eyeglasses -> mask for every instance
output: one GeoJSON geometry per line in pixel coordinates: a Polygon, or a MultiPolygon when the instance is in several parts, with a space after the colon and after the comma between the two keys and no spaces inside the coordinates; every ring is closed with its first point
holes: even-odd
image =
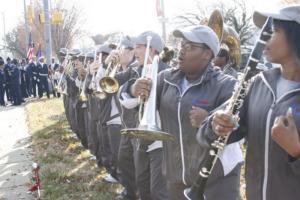
{"type": "Polygon", "coordinates": [[[196,48],[200,48],[205,49],[206,47],[202,45],[196,44],[189,42],[184,42],[186,43],[182,42],[180,44],[180,48],[186,50],[186,51],[190,51],[194,48],[192,47],[196,48]]]}

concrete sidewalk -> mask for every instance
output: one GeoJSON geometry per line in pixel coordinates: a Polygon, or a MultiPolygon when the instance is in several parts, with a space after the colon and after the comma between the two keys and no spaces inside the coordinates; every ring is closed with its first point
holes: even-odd
{"type": "Polygon", "coordinates": [[[27,194],[27,190],[28,190],[30,186],[32,159],[31,161],[30,147],[30,135],[29,135],[26,123],[26,115],[25,111],[24,106],[19,106],[15,107],[11,106],[10,107],[0,108],[0,200],[30,200],[35,199],[31,194],[27,194]]]}

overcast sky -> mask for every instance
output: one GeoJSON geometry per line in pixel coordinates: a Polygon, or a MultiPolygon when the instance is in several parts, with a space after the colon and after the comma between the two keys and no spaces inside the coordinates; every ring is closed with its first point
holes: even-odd
{"type": "MultiPolygon", "coordinates": [[[[82,16],[86,22],[82,24],[82,28],[86,30],[89,35],[94,35],[98,33],[105,34],[114,31],[121,31],[131,35],[140,33],[146,30],[152,30],[161,33],[161,26],[156,15],[155,4],[156,0],[65,0],[69,4],[74,4],[82,10],[82,16]]],[[[0,0],[1,5],[0,12],[0,38],[2,38],[4,34],[4,23],[6,32],[10,31],[20,20],[24,18],[24,0],[0,0]]],[[[170,20],[167,26],[167,32],[171,31],[172,27],[170,24],[173,17],[185,10],[190,10],[195,8],[195,0],[164,0],[166,17],[170,20]]],[[[279,0],[246,0],[250,10],[257,9],[263,9],[261,10],[277,7],[279,0]]],[[[32,1],[43,1],[41,0],[25,0],[27,5],[32,1]]],[[[203,4],[212,1],[210,0],[203,0],[203,4]]]]}

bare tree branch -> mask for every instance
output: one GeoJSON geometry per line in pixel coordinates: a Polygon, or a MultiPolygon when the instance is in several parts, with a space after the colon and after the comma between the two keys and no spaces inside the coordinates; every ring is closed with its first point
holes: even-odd
{"type": "MultiPolygon", "coordinates": [[[[70,8],[63,8],[64,0],[56,0],[54,5],[52,2],[52,7],[60,11],[63,15],[63,20],[59,25],[52,24],[51,29],[52,41],[52,45],[53,55],[57,55],[60,48],[64,47],[68,48],[72,46],[73,42],[81,37],[83,33],[80,26],[83,22],[82,17],[81,19],[82,13],[74,5],[70,8]]],[[[12,52],[14,56],[21,57],[26,57],[26,50],[28,45],[25,39],[25,26],[24,22],[20,22],[11,32],[7,34],[5,38],[8,49],[12,52]]],[[[35,2],[34,7],[34,15],[35,17],[29,27],[32,35],[32,39],[36,47],[38,43],[44,44],[44,24],[41,24],[38,18],[39,14],[42,12],[43,8],[40,2],[35,2]]],[[[37,49],[34,50],[37,51],[37,49]]]]}
{"type": "Polygon", "coordinates": [[[174,22],[176,24],[180,27],[184,27],[192,25],[201,24],[204,19],[208,17],[207,13],[211,13],[212,11],[216,9],[220,10],[223,16],[225,24],[230,26],[239,34],[241,45],[246,45],[251,44],[251,40],[254,32],[255,32],[255,28],[252,23],[252,15],[248,14],[246,5],[245,0],[232,0],[225,3],[220,1],[213,3],[209,6],[204,6],[202,1],[198,0],[199,1],[195,1],[197,6],[196,7],[197,10],[192,12],[191,11],[187,11],[182,14],[175,17],[174,22]]]}

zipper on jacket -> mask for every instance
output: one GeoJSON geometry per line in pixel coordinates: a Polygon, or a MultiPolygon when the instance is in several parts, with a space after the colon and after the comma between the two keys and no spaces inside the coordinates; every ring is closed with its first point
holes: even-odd
{"type": "Polygon", "coordinates": [[[173,86],[174,86],[178,89],[180,96],[178,100],[177,115],[179,127],[180,145],[181,152],[182,170],[182,179],[184,184],[187,185],[187,183],[185,179],[185,161],[184,157],[183,140],[182,132],[181,117],[180,113],[181,105],[181,100],[182,98],[189,89],[194,86],[198,85],[202,83],[202,79],[196,84],[191,85],[187,88],[186,89],[183,93],[181,93],[181,89],[177,85],[170,82],[165,79],[163,80],[168,83],[173,86]]]}
{"type": "Polygon", "coordinates": [[[295,92],[300,91],[300,89],[295,89],[288,92],[282,95],[280,98],[276,99],[275,93],[274,92],[272,88],[267,81],[263,75],[261,75],[263,81],[269,89],[271,91],[273,98],[273,102],[268,112],[267,117],[266,125],[265,140],[265,144],[264,163],[264,172],[263,185],[262,198],[263,200],[267,200],[267,191],[268,177],[269,159],[269,147],[270,137],[271,131],[270,133],[271,123],[271,115],[276,104],[281,101],[284,97],[290,94],[295,92]]]}
{"type": "Polygon", "coordinates": [[[263,188],[263,200],[266,200],[266,196],[267,186],[268,179],[269,155],[269,147],[270,129],[270,124],[271,116],[273,111],[274,105],[275,107],[275,103],[274,101],[269,110],[267,116],[266,126],[265,139],[265,144],[264,161],[264,171],[263,188]]]}
{"type": "Polygon", "coordinates": [[[276,98],[275,94],[273,90],[266,80],[264,76],[262,76],[262,79],[271,92],[273,97],[273,101],[271,106],[268,112],[267,117],[266,123],[265,142],[264,161],[264,169],[263,184],[262,199],[265,200],[266,200],[267,194],[268,173],[269,161],[269,145],[270,129],[270,125],[271,115],[276,102],[276,98]]]}

